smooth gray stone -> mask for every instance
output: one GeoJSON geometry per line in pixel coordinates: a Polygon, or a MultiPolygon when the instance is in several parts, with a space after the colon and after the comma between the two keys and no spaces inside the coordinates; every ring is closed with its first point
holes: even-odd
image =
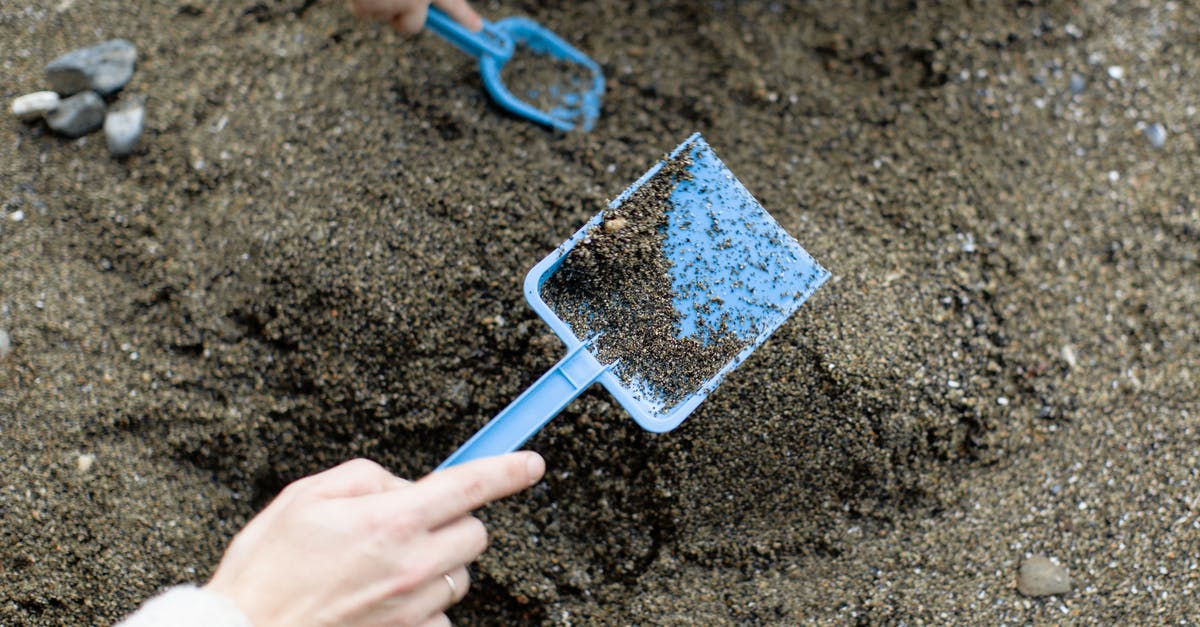
{"type": "Polygon", "coordinates": [[[76,138],[101,128],[104,122],[105,114],[105,103],[95,92],[85,91],[65,99],[61,101],[58,108],[46,117],[47,124],[52,130],[67,137],[76,138]]]}
{"type": "Polygon", "coordinates": [[[23,121],[32,121],[43,117],[53,111],[58,107],[61,100],[57,93],[50,91],[40,91],[23,95],[13,100],[10,107],[11,112],[19,119],[23,121]]]}
{"type": "Polygon", "coordinates": [[[1072,587],[1071,579],[1063,567],[1055,563],[1043,555],[1035,555],[1024,561],[1019,568],[1017,583],[1018,591],[1023,595],[1032,597],[1065,594],[1071,591],[1072,587]]]}
{"type": "Polygon", "coordinates": [[[137,98],[113,108],[105,118],[103,126],[108,149],[115,156],[122,157],[131,154],[143,131],[144,117],[144,99],[137,98]]]}
{"type": "Polygon", "coordinates": [[[90,89],[102,95],[110,95],[125,86],[132,77],[137,55],[135,44],[123,39],[114,39],[90,47],[77,49],[60,56],[45,67],[48,82],[53,90],[64,96],[90,89]]]}

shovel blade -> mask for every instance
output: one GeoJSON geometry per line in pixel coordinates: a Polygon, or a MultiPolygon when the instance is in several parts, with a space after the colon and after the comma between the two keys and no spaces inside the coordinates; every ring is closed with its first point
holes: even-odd
{"type": "Polygon", "coordinates": [[[598,379],[643,428],[659,433],[675,428],[741,363],[795,312],[830,275],[755,200],[701,137],[695,133],[649,171],[569,239],[528,273],[525,285],[526,300],[572,350],[585,343],[600,362],[610,367],[598,379]],[[663,293],[658,301],[631,299],[630,292],[642,286],[597,279],[586,272],[619,272],[625,250],[640,250],[639,266],[628,269],[634,275],[644,271],[644,250],[620,241],[625,230],[630,238],[647,237],[668,280],[659,283],[656,273],[647,274],[663,293]],[[651,231],[646,224],[626,225],[628,215],[644,221],[649,201],[660,207],[651,231]],[[580,262],[606,253],[615,252],[612,265],[588,265],[580,262]],[[651,312],[654,301],[674,310],[666,316],[651,312]],[[669,326],[667,338],[654,326],[669,326]]]}

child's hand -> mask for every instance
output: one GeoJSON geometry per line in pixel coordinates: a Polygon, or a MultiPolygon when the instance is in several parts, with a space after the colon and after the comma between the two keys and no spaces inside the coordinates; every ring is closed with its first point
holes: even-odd
{"type": "MultiPolygon", "coordinates": [[[[422,30],[426,21],[430,0],[347,0],[350,12],[359,17],[388,23],[399,32],[410,34],[415,34],[422,30]]],[[[473,32],[478,32],[482,27],[482,19],[471,7],[466,0],[433,0],[432,4],[443,10],[452,18],[473,32]]]]}
{"type": "Polygon", "coordinates": [[[206,589],[229,598],[256,627],[302,627],[328,625],[418,625],[425,627],[450,625],[442,611],[460,600],[470,584],[466,566],[486,548],[487,534],[482,523],[470,515],[471,510],[535,484],[542,476],[545,462],[535,453],[523,452],[477,460],[431,474],[414,483],[396,477],[371,461],[357,460],[291,484],[235,537],[206,589]]]}

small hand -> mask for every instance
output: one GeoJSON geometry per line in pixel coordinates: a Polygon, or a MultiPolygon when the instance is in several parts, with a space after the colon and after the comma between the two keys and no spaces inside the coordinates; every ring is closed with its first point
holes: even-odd
{"type": "MultiPolygon", "coordinates": [[[[347,0],[350,12],[359,17],[388,23],[398,31],[408,34],[414,34],[422,30],[426,21],[430,0],[347,0]]],[[[432,4],[443,10],[453,19],[474,32],[482,30],[482,19],[471,7],[466,0],[433,0],[432,4]]]]}
{"type": "Polygon", "coordinates": [[[523,452],[477,460],[431,474],[414,483],[398,478],[371,461],[356,460],[292,483],[235,537],[206,589],[231,598],[256,627],[338,625],[449,625],[443,611],[463,597],[470,583],[466,568],[487,546],[487,533],[482,523],[469,514],[474,509],[535,484],[545,472],[544,460],[534,452],[523,452]]]}

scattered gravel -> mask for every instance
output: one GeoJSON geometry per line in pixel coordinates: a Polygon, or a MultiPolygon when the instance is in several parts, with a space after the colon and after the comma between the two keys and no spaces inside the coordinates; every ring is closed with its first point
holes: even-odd
{"type": "Polygon", "coordinates": [[[77,49],[59,57],[45,67],[46,79],[55,91],[42,91],[30,93],[13,100],[10,111],[22,121],[32,121],[43,118],[52,130],[67,137],[77,138],[103,127],[109,152],[118,157],[127,156],[132,152],[142,134],[144,121],[144,97],[131,98],[115,106],[106,114],[103,96],[109,96],[123,88],[132,76],[137,55],[135,46],[125,39],[115,39],[86,48],[77,49]]]}

